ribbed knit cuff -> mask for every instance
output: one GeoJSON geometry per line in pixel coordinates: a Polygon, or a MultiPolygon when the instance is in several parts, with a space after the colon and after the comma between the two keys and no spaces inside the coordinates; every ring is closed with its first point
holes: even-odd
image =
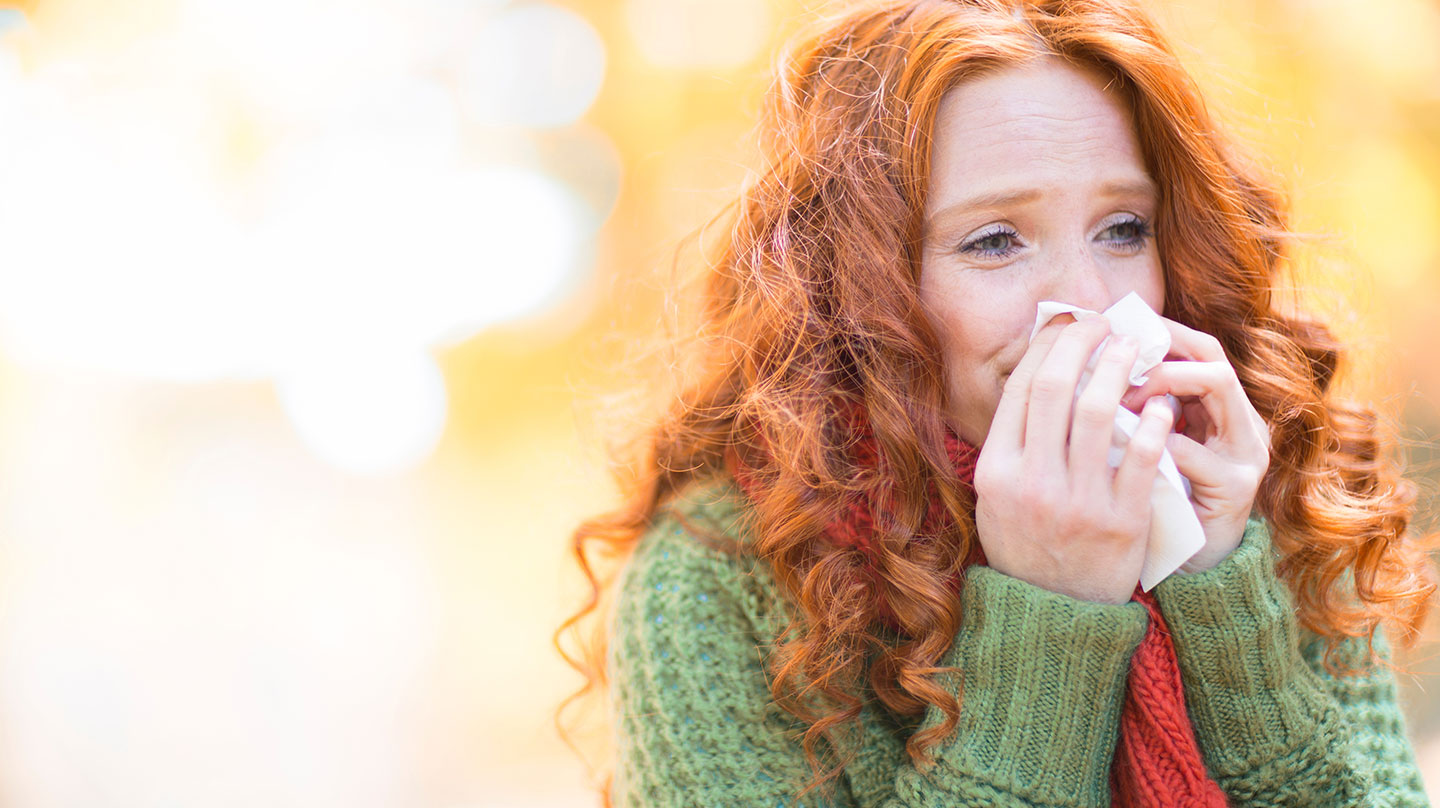
{"type": "Polygon", "coordinates": [[[1171,633],[1181,669],[1187,705],[1208,766],[1220,777],[1236,775],[1283,757],[1302,744],[1314,742],[1327,708],[1324,691],[1299,652],[1297,626],[1290,594],[1276,575],[1268,528],[1262,520],[1250,520],[1240,545],[1216,567],[1196,574],[1171,576],[1156,586],[1155,594],[1171,633]]]}
{"type": "Polygon", "coordinates": [[[942,753],[941,760],[965,776],[986,781],[998,789],[1044,805],[1109,806],[1109,770],[1115,748],[1129,662],[1149,622],[1144,608],[1135,602],[1115,605],[1081,601],[1039,588],[984,566],[968,569],[962,599],[964,624],[945,663],[962,669],[961,718],[953,744],[942,753]]]}

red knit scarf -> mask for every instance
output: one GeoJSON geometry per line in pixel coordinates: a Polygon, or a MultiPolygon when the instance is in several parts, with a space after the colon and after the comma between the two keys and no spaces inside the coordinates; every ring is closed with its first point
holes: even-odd
{"type": "MultiPolygon", "coordinates": [[[[1119,736],[1110,775],[1113,808],[1224,808],[1227,800],[1217,784],[1208,777],[1186,710],[1179,668],[1173,642],[1155,598],[1137,585],[1132,599],[1144,606],[1149,615],[1148,628],[1132,659],[1121,718],[1119,736]]],[[[838,545],[858,548],[868,554],[873,553],[873,502],[856,497],[842,516],[826,527],[827,538],[838,545]]],[[[946,448],[962,482],[972,491],[978,449],[948,433],[946,448]]],[[[950,520],[947,510],[933,497],[923,525],[923,535],[938,535],[950,520]]],[[[875,442],[867,432],[854,448],[857,461],[868,468],[878,467],[879,459],[875,442]]],[[[733,452],[730,457],[731,472],[746,495],[753,493],[751,471],[733,452]]],[[[983,551],[977,541],[965,564],[986,564],[983,551]]],[[[894,614],[881,602],[880,619],[896,629],[894,614]]],[[[959,577],[950,582],[957,595],[962,582],[959,577]]]]}

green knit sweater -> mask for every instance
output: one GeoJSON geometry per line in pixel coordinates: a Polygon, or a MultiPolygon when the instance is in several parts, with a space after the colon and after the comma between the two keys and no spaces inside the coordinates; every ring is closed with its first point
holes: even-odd
{"type": "MultiPolygon", "coordinates": [[[[1067,598],[982,566],[969,568],[962,594],[964,622],[942,664],[960,668],[965,680],[958,731],[936,749],[936,766],[921,770],[903,752],[907,728],[873,700],[863,710],[860,751],[827,799],[794,797],[811,775],[796,733],[803,727],[770,700],[766,652],[792,613],[766,561],[714,549],[690,534],[682,524],[697,525],[746,541],[747,505],[731,481],[693,486],[642,538],[620,579],[610,657],[618,757],[612,798],[626,808],[670,806],[1110,806],[1109,775],[1130,659],[1145,630],[1148,616],[1140,604],[1107,605],[1067,598]]],[[[1324,642],[1297,627],[1290,595],[1275,574],[1269,534],[1261,521],[1251,521],[1240,547],[1212,571],[1169,577],[1154,590],[1173,636],[1190,714],[1208,770],[1236,806],[1428,806],[1400,710],[1393,673],[1379,665],[1356,677],[1331,677],[1320,662],[1324,642]]],[[[1343,646],[1350,660],[1365,659],[1363,640],[1343,646]]],[[[921,726],[940,720],[932,707],[921,726]]]]}

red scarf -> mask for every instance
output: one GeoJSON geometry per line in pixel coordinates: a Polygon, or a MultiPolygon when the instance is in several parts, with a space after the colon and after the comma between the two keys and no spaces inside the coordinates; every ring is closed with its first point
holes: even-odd
{"type": "MultiPolygon", "coordinates": [[[[1207,774],[1186,710],[1178,663],[1173,642],[1155,598],[1137,585],[1132,599],[1144,606],[1149,614],[1148,628],[1132,659],[1121,718],[1119,736],[1110,774],[1113,808],[1223,808],[1228,803],[1221,789],[1207,774]]],[[[838,519],[825,528],[827,537],[834,543],[872,553],[873,521],[872,502],[857,497],[838,519]]],[[[950,433],[946,441],[946,449],[963,484],[972,490],[977,449],[950,433]]],[[[924,535],[938,535],[950,518],[938,499],[932,498],[922,530],[924,535]]],[[[866,434],[855,446],[855,458],[863,465],[874,469],[880,462],[874,438],[866,434]]],[[[751,470],[731,452],[730,467],[739,486],[749,495],[752,489],[751,470]]],[[[984,553],[977,541],[965,564],[986,564],[984,553]]],[[[895,617],[882,602],[879,618],[895,629],[895,617]]],[[[957,595],[963,581],[958,577],[950,582],[957,595]]]]}

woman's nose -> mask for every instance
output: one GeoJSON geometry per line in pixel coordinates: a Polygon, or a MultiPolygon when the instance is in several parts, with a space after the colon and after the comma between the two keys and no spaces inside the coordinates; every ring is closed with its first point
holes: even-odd
{"type": "Polygon", "coordinates": [[[1063,255],[1055,256],[1049,269],[1048,299],[1070,304],[1094,311],[1103,311],[1114,302],[1113,290],[1109,287],[1104,270],[1091,252],[1083,247],[1070,247],[1063,255]]]}

